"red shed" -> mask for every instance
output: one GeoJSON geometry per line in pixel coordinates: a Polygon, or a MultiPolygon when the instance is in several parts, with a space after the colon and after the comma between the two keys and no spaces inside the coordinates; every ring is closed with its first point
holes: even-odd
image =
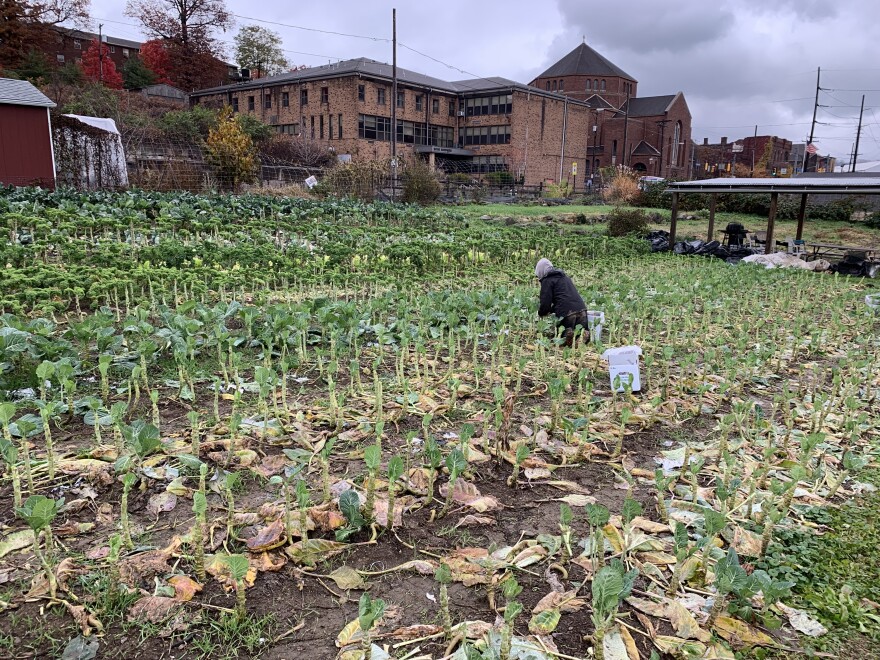
{"type": "Polygon", "coordinates": [[[56,107],[54,103],[29,82],[4,78],[0,78],[0,183],[19,186],[38,185],[55,188],[55,170],[51,128],[50,108],[56,107]]]}

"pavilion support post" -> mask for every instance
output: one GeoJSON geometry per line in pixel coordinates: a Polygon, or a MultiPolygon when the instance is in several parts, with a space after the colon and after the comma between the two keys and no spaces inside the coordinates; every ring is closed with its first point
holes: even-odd
{"type": "Polygon", "coordinates": [[[716,211],[717,195],[715,192],[710,195],[709,215],[708,234],[707,240],[710,242],[713,240],[714,234],[715,215],[716,211]]]}
{"type": "Polygon", "coordinates": [[[801,196],[801,200],[797,219],[798,223],[797,225],[796,240],[802,240],[802,237],[806,212],[808,193],[803,193],[801,196]]]}
{"type": "Polygon", "coordinates": [[[770,254],[775,251],[774,228],[777,210],[779,192],[772,192],[769,213],[767,229],[765,253],[770,254]]]}
{"type": "Polygon", "coordinates": [[[679,193],[674,191],[672,194],[671,210],[671,214],[669,244],[669,251],[673,250],[676,238],[677,220],[678,213],[679,193]]]}

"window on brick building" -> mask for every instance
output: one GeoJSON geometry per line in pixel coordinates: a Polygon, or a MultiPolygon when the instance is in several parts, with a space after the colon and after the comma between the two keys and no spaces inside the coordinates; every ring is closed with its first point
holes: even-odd
{"type": "Polygon", "coordinates": [[[423,96],[421,95],[416,95],[415,98],[415,107],[416,111],[421,111],[423,108],[423,96]]]}
{"type": "Polygon", "coordinates": [[[560,80],[559,83],[559,88],[558,88],[560,92],[564,91],[564,80],[560,80]]]}
{"type": "Polygon", "coordinates": [[[282,107],[289,107],[289,92],[282,92],[281,97],[281,103],[282,107]]]}
{"type": "Polygon", "coordinates": [[[380,105],[386,105],[386,90],[383,86],[377,89],[377,103],[380,105]]]}
{"type": "Polygon", "coordinates": [[[467,146],[473,145],[506,144],[510,143],[510,126],[483,126],[481,127],[468,127],[463,130],[463,144],[467,146]]]}
{"type": "Polygon", "coordinates": [[[308,104],[308,90],[306,89],[301,89],[300,94],[300,104],[303,106],[308,104]]]}
{"type": "Polygon", "coordinates": [[[56,57],[57,61],[62,64],[64,64],[65,60],[65,56],[62,54],[57,54],[56,57]]]}
{"type": "Polygon", "coordinates": [[[80,50],[82,46],[81,41],[77,39],[76,39],[73,41],[74,49],[80,50]]]}
{"type": "Polygon", "coordinates": [[[435,114],[439,114],[440,110],[440,100],[438,99],[433,99],[432,102],[432,113],[435,114]]]}
{"type": "Polygon", "coordinates": [[[396,104],[397,108],[401,109],[405,108],[405,90],[398,90],[397,95],[396,104]]]}
{"type": "Polygon", "coordinates": [[[311,139],[315,139],[315,116],[311,116],[310,119],[310,135],[311,139]]]}
{"type": "Polygon", "coordinates": [[[239,112],[239,102],[237,97],[233,97],[231,102],[233,114],[239,112]]]}
{"type": "Polygon", "coordinates": [[[599,89],[598,79],[594,79],[593,82],[593,89],[594,91],[598,91],[599,89]]]}
{"type": "Polygon", "coordinates": [[[322,114],[319,118],[319,131],[320,139],[324,139],[324,117],[322,114]]]}
{"type": "Polygon", "coordinates": [[[248,111],[253,111],[255,108],[255,97],[253,96],[249,96],[248,99],[248,111]]]}
{"type": "Polygon", "coordinates": [[[547,81],[546,82],[546,91],[550,91],[551,89],[551,84],[549,80],[547,81]]]}
{"type": "Polygon", "coordinates": [[[272,105],[272,99],[271,94],[267,94],[264,99],[264,105],[265,109],[271,109],[272,105]]]}
{"type": "Polygon", "coordinates": [[[363,85],[358,85],[358,100],[361,101],[365,101],[365,86],[363,85]]]}
{"type": "Polygon", "coordinates": [[[338,126],[338,138],[341,139],[343,138],[343,116],[340,112],[338,115],[337,128],[338,126]]]}
{"type": "Polygon", "coordinates": [[[125,48],[123,48],[122,51],[123,57],[127,58],[130,56],[130,52],[129,49],[125,48]]]}
{"type": "Polygon", "coordinates": [[[334,116],[331,114],[329,117],[328,134],[328,138],[329,140],[333,140],[334,134],[334,116]]]}
{"type": "Polygon", "coordinates": [[[388,141],[391,139],[391,118],[360,114],[358,122],[358,134],[361,139],[388,141]]]}
{"type": "Polygon", "coordinates": [[[455,112],[456,108],[455,105],[455,101],[449,101],[448,104],[448,114],[450,117],[455,116],[455,112]]]}
{"type": "Polygon", "coordinates": [[[680,165],[679,160],[682,125],[678,120],[675,124],[671,148],[671,163],[675,165],[680,165]]]}
{"type": "Polygon", "coordinates": [[[557,91],[558,87],[558,82],[555,80],[553,80],[552,83],[552,91],[557,91]]]}
{"type": "Polygon", "coordinates": [[[501,95],[497,96],[472,98],[466,100],[465,104],[466,116],[474,116],[504,114],[510,114],[512,110],[512,95],[501,95]]]}
{"type": "Polygon", "coordinates": [[[329,87],[322,87],[320,91],[320,100],[321,104],[329,104],[329,87]]]}
{"type": "Polygon", "coordinates": [[[612,156],[616,157],[617,153],[618,145],[618,141],[613,139],[612,144],[612,156]]]}
{"type": "Polygon", "coordinates": [[[605,92],[606,90],[606,82],[604,79],[600,81],[600,91],[605,92]]]}

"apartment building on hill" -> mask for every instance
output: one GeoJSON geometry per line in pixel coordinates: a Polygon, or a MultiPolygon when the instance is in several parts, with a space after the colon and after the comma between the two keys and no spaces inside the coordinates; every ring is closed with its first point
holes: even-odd
{"type": "MultiPolygon", "coordinates": [[[[635,99],[635,81],[618,81],[612,94],[606,78],[606,99],[600,89],[583,99],[574,93],[573,79],[564,75],[562,89],[547,89],[541,78],[530,86],[500,77],[447,81],[402,68],[397,71],[398,89],[396,98],[392,98],[392,66],[373,60],[361,58],[199,91],[190,94],[190,103],[214,106],[229,105],[235,113],[247,113],[275,127],[279,132],[319,141],[334,149],[339,156],[361,159],[382,159],[391,157],[391,139],[396,139],[399,154],[416,153],[446,172],[465,172],[478,175],[505,170],[527,185],[573,180],[578,187],[600,166],[625,163],[648,172],[669,175],[673,146],[668,147],[666,167],[661,163],[663,142],[657,139],[657,163],[641,156],[637,148],[650,150],[653,133],[640,127],[646,122],[636,117],[648,99],[635,99]],[[396,105],[397,133],[392,128],[391,103],[396,105]],[[629,94],[629,109],[620,89],[629,94]],[[616,138],[618,123],[623,132],[616,138]]],[[[680,94],[656,107],[664,118],[671,108],[679,114],[667,119],[670,124],[680,116],[687,122],[679,126],[676,143],[688,144],[690,137],[690,116],[680,94]]],[[[682,173],[690,161],[680,157],[682,173]]],[[[669,127],[668,142],[672,145],[673,127],[669,127]]],[[[577,75],[591,68],[584,63],[577,75]]]]}

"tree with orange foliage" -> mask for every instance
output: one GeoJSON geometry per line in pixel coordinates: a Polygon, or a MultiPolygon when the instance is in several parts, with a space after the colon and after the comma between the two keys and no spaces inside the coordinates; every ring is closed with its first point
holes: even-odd
{"type": "Polygon", "coordinates": [[[94,81],[100,81],[106,86],[115,89],[121,89],[123,85],[123,80],[110,56],[110,50],[107,44],[99,44],[98,40],[94,39],[87,50],[83,53],[82,62],[82,69],[87,78],[94,81]]]}
{"type": "Polygon", "coordinates": [[[144,65],[156,76],[157,83],[173,84],[169,77],[169,72],[171,68],[169,52],[164,42],[160,39],[152,39],[142,43],[139,56],[144,65]]]}

